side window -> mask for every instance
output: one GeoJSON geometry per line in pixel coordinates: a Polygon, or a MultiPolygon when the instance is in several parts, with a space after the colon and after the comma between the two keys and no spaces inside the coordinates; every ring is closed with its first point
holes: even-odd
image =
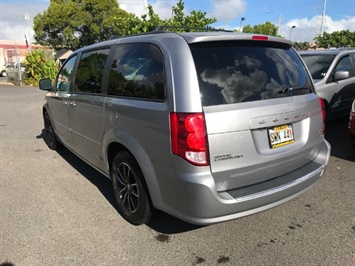
{"type": "Polygon", "coordinates": [[[349,55],[340,59],[337,65],[334,70],[334,74],[337,71],[341,70],[345,71],[349,71],[349,77],[353,77],[355,76],[354,69],[351,63],[350,57],[349,55]]]}
{"type": "Polygon", "coordinates": [[[70,86],[72,79],[72,74],[74,66],[76,60],[76,56],[74,56],[66,62],[60,70],[58,74],[55,88],[60,91],[68,91],[70,90],[70,86]]]}
{"type": "Polygon", "coordinates": [[[102,83],[105,66],[109,51],[109,49],[102,49],[104,50],[99,50],[83,53],[79,63],[77,72],[76,77],[76,81],[75,92],[96,93],[101,93],[102,83]]]}
{"type": "Polygon", "coordinates": [[[134,44],[126,44],[118,45],[116,52],[111,65],[108,87],[108,94],[112,95],[161,100],[165,98],[165,80],[163,58],[162,54],[158,47],[152,44],[144,43],[138,43],[134,44]]]}

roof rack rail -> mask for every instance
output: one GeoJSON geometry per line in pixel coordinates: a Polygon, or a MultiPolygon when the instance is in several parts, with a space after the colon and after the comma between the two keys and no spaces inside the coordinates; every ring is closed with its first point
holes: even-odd
{"type": "Polygon", "coordinates": [[[157,26],[153,32],[156,31],[164,31],[164,29],[183,29],[187,32],[190,32],[190,30],[209,31],[222,32],[235,32],[231,30],[229,30],[219,29],[207,27],[207,28],[196,27],[180,26],[161,25],[158,26],[157,26]]]}

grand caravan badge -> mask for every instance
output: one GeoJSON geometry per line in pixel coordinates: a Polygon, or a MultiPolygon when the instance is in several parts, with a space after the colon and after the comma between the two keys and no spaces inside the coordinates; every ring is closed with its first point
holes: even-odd
{"type": "Polygon", "coordinates": [[[218,155],[214,156],[214,161],[216,162],[229,160],[243,158],[243,155],[239,154],[240,155],[224,154],[222,155],[218,155]]]}

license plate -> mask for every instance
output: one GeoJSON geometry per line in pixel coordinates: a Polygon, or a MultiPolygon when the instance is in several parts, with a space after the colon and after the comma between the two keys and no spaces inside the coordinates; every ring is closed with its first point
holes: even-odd
{"type": "Polygon", "coordinates": [[[272,149],[284,146],[295,142],[292,125],[288,124],[290,125],[285,125],[277,126],[272,128],[268,128],[268,132],[270,147],[272,149]]]}

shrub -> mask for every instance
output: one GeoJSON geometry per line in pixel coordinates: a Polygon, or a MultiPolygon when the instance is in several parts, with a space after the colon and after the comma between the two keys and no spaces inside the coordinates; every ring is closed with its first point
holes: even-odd
{"type": "Polygon", "coordinates": [[[23,84],[29,85],[38,86],[38,81],[43,78],[49,78],[54,81],[58,70],[58,66],[53,59],[49,58],[45,55],[44,50],[36,49],[27,54],[25,61],[25,74],[23,78],[23,84]]]}

